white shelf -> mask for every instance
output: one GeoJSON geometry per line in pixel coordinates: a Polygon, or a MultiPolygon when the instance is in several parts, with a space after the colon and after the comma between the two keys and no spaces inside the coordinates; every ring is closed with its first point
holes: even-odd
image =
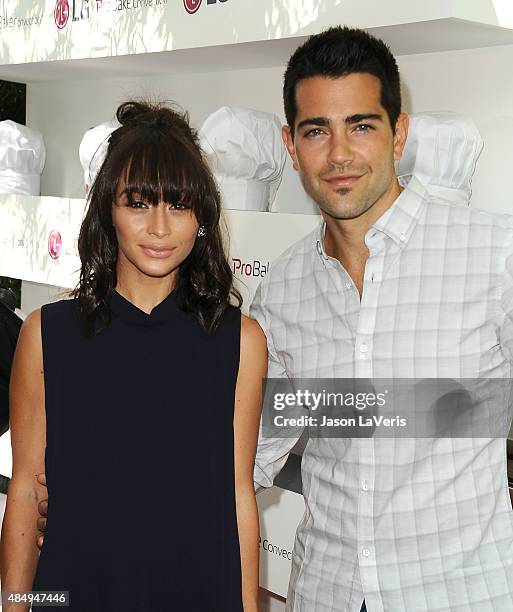
{"type": "MultiPolygon", "coordinates": [[[[0,65],[0,79],[23,82],[38,82],[58,80],[75,80],[141,76],[204,73],[220,71],[284,66],[295,48],[307,39],[307,35],[290,38],[196,48],[108,57],[40,62],[10,65],[0,65]]],[[[513,31],[509,29],[450,18],[423,22],[372,28],[368,30],[387,42],[396,56],[513,44],[513,31]]]]}
{"type": "Polygon", "coordinates": [[[402,55],[513,44],[513,8],[508,8],[509,0],[390,0],[386,2],[372,0],[307,0],[230,0],[212,5],[203,4],[195,15],[187,15],[180,0],[169,0],[158,8],[116,12],[117,0],[102,0],[101,10],[92,9],[90,18],[73,22],[71,15],[66,26],[59,31],[54,22],[55,0],[18,0],[12,3],[11,14],[20,16],[39,15],[42,23],[30,26],[0,29],[0,78],[25,82],[167,74],[179,74],[283,66],[292,52],[307,36],[338,23],[364,28],[388,42],[396,55],[402,55]]]}

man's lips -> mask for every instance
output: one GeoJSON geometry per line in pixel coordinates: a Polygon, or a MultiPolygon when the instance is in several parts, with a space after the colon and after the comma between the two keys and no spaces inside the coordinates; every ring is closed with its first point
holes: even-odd
{"type": "Polygon", "coordinates": [[[354,175],[337,175],[324,178],[324,182],[325,181],[334,186],[352,186],[362,175],[354,175]]]}

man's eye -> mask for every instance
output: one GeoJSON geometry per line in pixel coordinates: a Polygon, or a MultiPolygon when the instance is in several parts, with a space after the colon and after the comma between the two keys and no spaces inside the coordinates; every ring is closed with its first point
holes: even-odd
{"type": "Polygon", "coordinates": [[[324,132],[319,128],[315,128],[310,130],[305,133],[304,137],[308,138],[312,138],[322,134],[324,132]]]}
{"type": "Polygon", "coordinates": [[[368,124],[360,124],[355,127],[356,131],[361,132],[365,132],[370,131],[374,129],[373,126],[372,126],[368,124]]]}

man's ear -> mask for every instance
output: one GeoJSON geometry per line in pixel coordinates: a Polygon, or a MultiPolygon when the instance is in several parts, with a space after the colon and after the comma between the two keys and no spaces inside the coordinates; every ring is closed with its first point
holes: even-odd
{"type": "Polygon", "coordinates": [[[285,124],[282,128],[282,138],[292,160],[294,169],[297,171],[299,170],[299,166],[295,149],[293,137],[289,126],[285,124]]]}
{"type": "Polygon", "coordinates": [[[406,142],[408,134],[409,124],[409,117],[407,113],[401,112],[396,123],[396,126],[394,138],[394,159],[397,160],[401,159],[406,142]]]}

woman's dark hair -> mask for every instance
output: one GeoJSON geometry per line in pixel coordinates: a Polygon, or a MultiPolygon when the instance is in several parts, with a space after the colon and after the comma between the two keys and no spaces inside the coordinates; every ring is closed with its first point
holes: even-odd
{"type": "Polygon", "coordinates": [[[294,127],[297,114],[296,87],[300,80],[317,76],[322,76],[335,79],[354,73],[368,73],[378,78],[381,84],[381,103],[387,114],[394,132],[401,109],[401,101],[400,78],[397,63],[388,46],[381,40],[362,30],[339,26],[331,28],[311,37],[293,53],[288,63],[284,77],[283,95],[285,115],[293,137],[294,127]]]}
{"type": "Polygon", "coordinates": [[[116,267],[118,252],[117,238],[112,222],[112,206],[116,199],[118,185],[121,178],[125,179],[127,196],[136,191],[146,202],[157,205],[161,201],[170,204],[181,204],[191,208],[199,224],[206,227],[206,235],[196,239],[193,249],[177,270],[175,286],[178,306],[184,311],[193,314],[207,333],[213,332],[232,296],[239,307],[242,302],[241,296],[233,287],[233,277],[224,251],[219,224],[221,207],[219,191],[201,152],[196,131],[189,124],[188,114],[163,105],[140,101],[128,101],[119,106],[116,115],[121,126],[111,134],[105,159],[89,191],[87,211],[80,230],[78,244],[81,266],[79,283],[70,294],[77,300],[83,331],[86,336],[93,336],[110,324],[110,297],[117,283],[116,267]]]}

